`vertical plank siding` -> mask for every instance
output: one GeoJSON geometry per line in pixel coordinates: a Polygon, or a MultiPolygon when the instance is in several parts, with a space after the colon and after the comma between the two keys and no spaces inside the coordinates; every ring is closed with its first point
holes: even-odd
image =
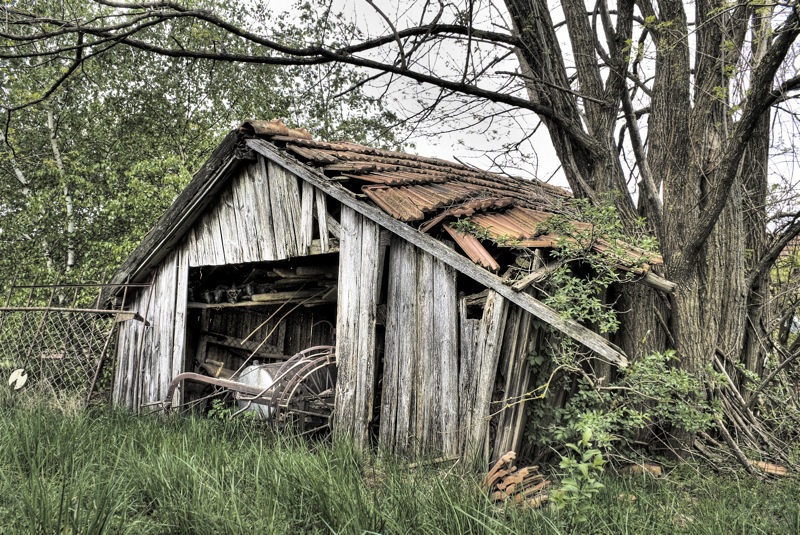
{"type": "Polygon", "coordinates": [[[231,187],[224,189],[220,195],[215,207],[217,214],[226,263],[230,263],[235,264],[247,261],[243,247],[247,240],[247,236],[241,233],[237,225],[237,207],[234,202],[234,190],[238,182],[235,177],[231,182],[231,187]]]}
{"type": "Polygon", "coordinates": [[[253,214],[256,219],[253,225],[259,230],[253,238],[260,242],[261,258],[265,261],[273,260],[278,258],[277,247],[274,232],[273,222],[269,189],[268,185],[267,164],[264,158],[259,157],[254,164],[246,168],[245,172],[252,178],[253,192],[251,199],[255,208],[253,214]]]}
{"type": "Polygon", "coordinates": [[[464,394],[469,398],[463,407],[463,413],[460,417],[463,426],[462,433],[463,442],[461,449],[464,458],[469,461],[480,460],[488,464],[489,448],[487,444],[489,427],[490,407],[507,315],[509,301],[490,289],[487,298],[482,317],[477,324],[477,328],[474,332],[475,341],[474,352],[470,359],[468,375],[462,381],[466,390],[464,394]]]}
{"type": "Polygon", "coordinates": [[[257,165],[255,162],[243,168],[239,175],[235,177],[232,186],[234,204],[236,208],[236,221],[239,234],[238,240],[242,245],[243,257],[247,259],[260,258],[264,256],[261,249],[261,243],[259,236],[262,232],[258,224],[255,198],[259,196],[254,187],[253,172],[257,165]]]}
{"type": "Polygon", "coordinates": [[[387,306],[387,320],[380,430],[379,436],[382,447],[394,452],[410,452],[432,451],[454,454],[458,451],[458,327],[455,271],[438,260],[394,235],[390,249],[387,306]]]}
{"type": "Polygon", "coordinates": [[[533,326],[533,319],[531,315],[517,306],[512,306],[508,318],[498,370],[499,380],[503,394],[496,417],[497,429],[492,456],[496,458],[510,450],[518,451],[521,443],[524,424],[525,398],[530,380],[530,370],[527,360],[529,355],[535,347],[537,336],[536,330],[533,326]]]}
{"type": "Polygon", "coordinates": [[[457,298],[456,271],[445,263],[434,259],[433,282],[434,287],[433,298],[434,321],[433,330],[435,334],[433,354],[438,357],[438,364],[434,358],[434,365],[439,365],[438,382],[438,393],[439,397],[438,416],[433,414],[435,427],[441,435],[442,452],[447,456],[457,455],[458,451],[458,435],[459,431],[458,410],[459,323],[457,298]]]}
{"type": "Polygon", "coordinates": [[[404,452],[408,450],[412,436],[412,406],[416,373],[417,330],[415,323],[417,316],[417,257],[412,245],[393,236],[390,248],[386,335],[384,354],[384,365],[381,419],[379,434],[381,446],[392,452],[404,452]]]}
{"type": "MultiPolygon", "coordinates": [[[[187,303],[189,267],[273,261],[312,254],[312,241],[319,238],[319,252],[329,252],[333,237],[339,240],[338,300],[335,327],[315,327],[321,318],[332,318],[334,309],[313,311],[300,310],[287,321],[269,342],[289,354],[319,343],[331,343],[335,336],[338,368],[333,429],[335,437],[350,437],[359,448],[369,448],[375,400],[380,398],[379,447],[397,453],[434,453],[487,462],[493,450],[496,454],[519,447],[524,425],[524,403],[515,402],[527,391],[530,379],[526,359],[536,335],[531,316],[490,290],[480,319],[468,318],[465,299],[458,299],[456,269],[394,234],[389,240],[379,225],[345,205],[341,207],[340,222],[328,214],[326,194],[260,155],[257,160],[242,165],[214,204],[196,222],[179,245],[165,257],[154,274],[152,288],[133,297],[131,308],[147,319],[149,326],[135,320],[122,323],[118,335],[118,358],[113,395],[114,403],[134,409],[163,400],[171,380],[185,369],[187,346],[187,303]],[[510,405],[494,416],[499,432],[490,434],[492,394],[497,391],[503,391],[503,406],[510,405]],[[377,331],[377,313],[385,280],[385,337],[377,331]],[[376,396],[378,357],[383,348],[382,391],[376,396]]],[[[254,330],[271,328],[273,324],[252,312],[230,310],[223,313],[207,312],[207,328],[242,337],[254,330]]],[[[207,341],[209,356],[226,353],[207,341]]],[[[180,403],[181,391],[172,402],[180,403]]]]}
{"type": "Polygon", "coordinates": [[[321,253],[327,253],[329,250],[329,243],[328,220],[329,215],[327,211],[327,203],[325,194],[321,191],[314,188],[315,196],[315,212],[314,214],[318,222],[321,247],[321,253]]]}
{"type": "Polygon", "coordinates": [[[468,423],[474,410],[475,394],[475,365],[477,350],[477,342],[480,320],[469,318],[467,313],[466,298],[460,298],[459,303],[460,365],[458,375],[458,421],[459,425],[458,444],[458,451],[463,453],[465,445],[468,439],[468,432],[470,428],[468,423]]]}
{"type": "Polygon", "coordinates": [[[273,232],[275,237],[278,254],[278,259],[294,257],[300,255],[301,243],[301,231],[299,227],[301,218],[300,197],[297,177],[272,162],[267,161],[268,178],[267,182],[270,193],[270,203],[273,220],[273,232]]]}
{"type": "Polygon", "coordinates": [[[302,187],[301,210],[299,228],[300,233],[299,242],[300,247],[299,254],[304,257],[309,254],[311,245],[313,238],[314,213],[315,193],[315,189],[310,183],[303,181],[302,187]]]}
{"type": "MultiPolygon", "coordinates": [[[[174,376],[184,371],[186,331],[186,309],[189,267],[281,260],[308,253],[316,230],[323,245],[323,252],[328,252],[329,224],[325,194],[305,182],[301,189],[297,177],[260,156],[256,161],[240,166],[238,174],[230,179],[229,185],[220,193],[218,201],[198,219],[179,246],[164,259],[154,274],[152,293],[148,302],[148,290],[142,291],[133,298],[131,310],[136,310],[151,323],[149,327],[135,321],[125,322],[119,329],[117,349],[118,360],[113,397],[116,404],[136,409],[145,404],[161,400],[174,376]]],[[[297,336],[298,342],[309,336],[297,336]]]]}
{"type": "Polygon", "coordinates": [[[379,286],[377,281],[380,227],[349,208],[343,208],[341,218],[340,262],[338,292],[337,339],[336,349],[338,370],[335,404],[334,436],[338,438],[350,437],[359,448],[366,448],[369,444],[369,425],[372,419],[374,399],[376,344],[375,324],[379,286]]]}
{"type": "Polygon", "coordinates": [[[316,230],[320,238],[321,252],[328,252],[331,220],[327,210],[326,195],[305,181],[300,187],[296,176],[260,156],[256,161],[241,166],[238,174],[230,180],[229,186],[219,196],[219,200],[198,221],[187,235],[186,245],[189,267],[283,260],[309,254],[316,230]]]}
{"type": "Polygon", "coordinates": [[[137,409],[142,405],[163,400],[172,378],[183,370],[183,350],[185,335],[186,295],[188,279],[188,254],[183,247],[169,254],[159,267],[154,277],[150,297],[147,290],[139,292],[131,308],[136,311],[150,323],[149,327],[138,321],[125,321],[120,328],[118,355],[118,365],[113,395],[114,402],[132,409],[137,409]]]}
{"type": "MultiPolygon", "coordinates": [[[[176,251],[176,293],[173,326],[172,356],[170,370],[166,383],[162,388],[168,389],[170,383],[175,376],[185,371],[186,331],[186,326],[188,287],[188,246],[176,251]]],[[[175,391],[172,402],[176,406],[182,402],[182,392],[180,388],[175,391]]]]}

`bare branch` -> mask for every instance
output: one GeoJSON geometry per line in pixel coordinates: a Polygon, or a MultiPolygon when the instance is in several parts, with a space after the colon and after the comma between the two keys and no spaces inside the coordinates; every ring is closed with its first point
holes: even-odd
{"type": "Polygon", "coordinates": [[[373,0],[365,0],[383,19],[387,24],[393,35],[398,46],[398,56],[400,60],[400,64],[403,69],[408,69],[408,64],[406,58],[402,41],[400,36],[396,28],[389,17],[376,5],[373,0]]]}
{"type": "Polygon", "coordinates": [[[716,223],[727,201],[730,189],[736,177],[740,160],[753,133],[756,122],[767,112],[777,99],[777,95],[772,86],[775,76],[790,48],[800,33],[800,21],[796,4],[779,28],[775,30],[775,39],[753,72],[748,97],[744,104],[741,118],[736,124],[725,146],[720,163],[715,173],[716,183],[708,198],[706,205],[694,229],[690,231],[682,262],[687,263],[695,261],[700,256],[696,254],[701,249],[716,223]]]}

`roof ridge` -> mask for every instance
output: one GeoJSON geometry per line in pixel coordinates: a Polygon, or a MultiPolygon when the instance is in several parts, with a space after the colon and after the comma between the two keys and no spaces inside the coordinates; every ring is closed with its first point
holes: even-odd
{"type": "Polygon", "coordinates": [[[377,148],[347,140],[337,141],[327,141],[317,140],[306,130],[302,128],[289,128],[279,119],[274,119],[270,121],[258,120],[245,121],[238,130],[245,135],[261,137],[273,142],[291,143],[303,147],[376,156],[383,158],[395,159],[441,167],[462,173],[476,174],[479,178],[495,180],[516,187],[523,185],[535,185],[551,193],[565,197],[572,197],[571,193],[565,189],[542,181],[537,178],[527,179],[506,174],[484,170],[458,162],[401,151],[396,151],[377,148]]]}

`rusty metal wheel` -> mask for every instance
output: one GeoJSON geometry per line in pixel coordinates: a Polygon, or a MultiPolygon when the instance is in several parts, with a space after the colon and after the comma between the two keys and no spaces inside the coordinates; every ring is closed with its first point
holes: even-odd
{"type": "Polygon", "coordinates": [[[331,416],[333,411],[336,380],[336,358],[333,346],[316,346],[300,352],[285,362],[281,367],[275,380],[276,384],[273,389],[273,406],[275,410],[275,420],[281,424],[291,426],[301,435],[327,432],[330,427],[331,416]]]}

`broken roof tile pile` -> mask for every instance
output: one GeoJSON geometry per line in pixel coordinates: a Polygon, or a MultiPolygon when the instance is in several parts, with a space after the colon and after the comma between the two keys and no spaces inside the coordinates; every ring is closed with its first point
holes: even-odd
{"type": "MultiPolygon", "coordinates": [[[[279,121],[250,121],[241,126],[242,133],[266,139],[304,163],[314,167],[355,194],[364,196],[393,217],[435,237],[452,239],[472,261],[492,271],[498,271],[501,266],[497,259],[505,251],[527,248],[555,248],[563,237],[547,232],[544,223],[555,214],[566,215],[579,231],[592,227],[582,222],[568,204],[571,194],[560,188],[535,180],[528,180],[480,170],[450,161],[369,147],[351,142],[325,142],[313,140],[306,130],[289,129],[279,121]]],[[[621,257],[616,247],[615,260],[619,267],[642,273],[663,262],[660,256],[624,244],[621,257]]],[[[611,244],[601,239],[594,239],[590,247],[599,252],[607,252],[611,244]]]]}

